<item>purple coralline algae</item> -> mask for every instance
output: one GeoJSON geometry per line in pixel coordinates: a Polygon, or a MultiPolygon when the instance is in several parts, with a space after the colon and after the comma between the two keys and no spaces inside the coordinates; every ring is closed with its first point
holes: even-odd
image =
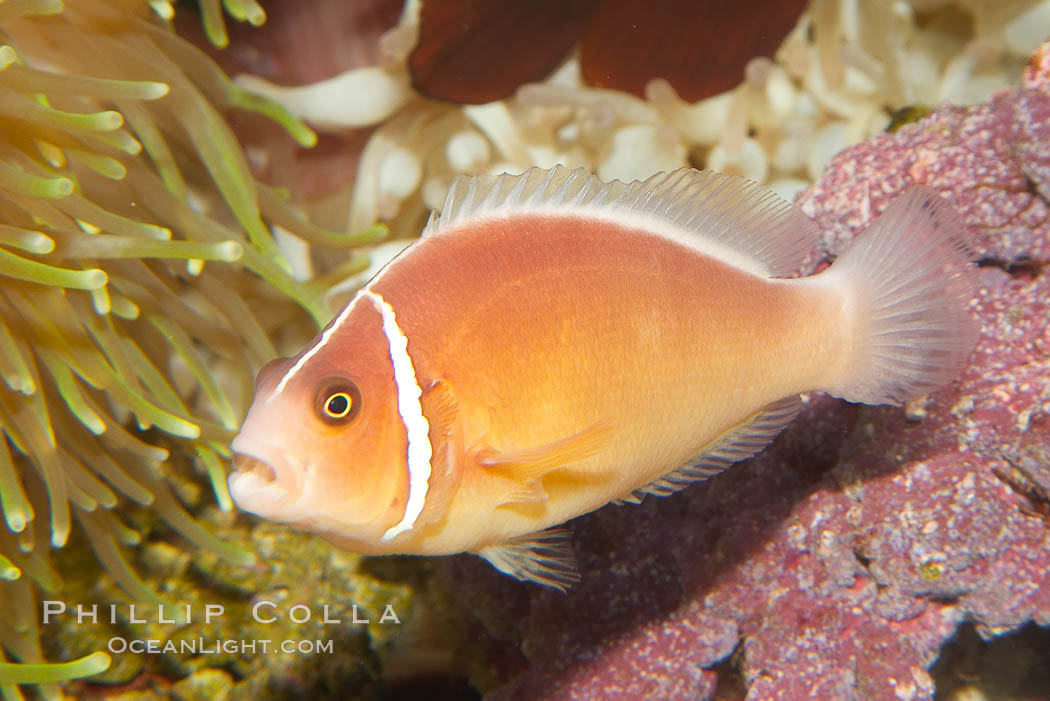
{"type": "Polygon", "coordinates": [[[1005,262],[1023,259],[1050,260],[1050,69],[1046,66],[1048,50],[1044,44],[1031,58],[1022,88],[1002,90],[987,103],[970,107],[943,106],[927,118],[891,134],[884,134],[839,153],[818,182],[799,196],[798,204],[825,232],[821,255],[835,255],[910,184],[921,183],[937,189],[954,203],[975,234],[970,243],[981,256],[1005,262]]]}
{"type": "Polygon", "coordinates": [[[827,234],[810,267],[824,265],[911,183],[931,185],[954,202],[972,230],[971,245],[982,265],[980,290],[971,307],[982,328],[972,364],[955,383],[903,408],[857,406],[814,394],[797,420],[764,453],[680,494],[631,507],[609,507],[574,521],[575,543],[583,579],[568,595],[506,580],[472,557],[456,558],[443,569],[451,591],[485,642],[481,643],[500,682],[488,699],[710,699],[722,695],[731,667],[741,675],[747,699],[932,699],[936,689],[929,669],[960,624],[971,621],[985,638],[1001,635],[1031,622],[1050,626],[1050,277],[1044,269],[1050,258],[1050,45],[1033,56],[1023,87],[998,93],[989,103],[972,107],[942,107],[922,121],[848,149],[833,160],[822,179],[799,197],[799,203],[827,234]]]}

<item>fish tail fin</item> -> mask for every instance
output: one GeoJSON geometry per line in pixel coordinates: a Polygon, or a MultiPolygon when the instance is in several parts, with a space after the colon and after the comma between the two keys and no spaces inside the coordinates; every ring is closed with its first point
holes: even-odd
{"type": "Polygon", "coordinates": [[[976,291],[977,279],[973,256],[963,240],[968,228],[953,207],[929,187],[915,186],[904,193],[822,274],[845,295],[845,311],[852,320],[850,357],[838,382],[826,391],[849,401],[873,404],[900,404],[938,388],[954,378],[964,366],[977,341],[977,325],[968,307],[976,291]]]}

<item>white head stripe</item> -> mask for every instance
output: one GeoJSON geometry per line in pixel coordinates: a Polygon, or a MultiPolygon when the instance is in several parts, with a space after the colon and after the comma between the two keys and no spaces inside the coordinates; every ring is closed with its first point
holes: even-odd
{"type": "Polygon", "coordinates": [[[323,348],[331,337],[346,320],[356,303],[356,297],[351,303],[347,304],[335,320],[322,334],[318,341],[300,357],[298,361],[287,371],[266,401],[267,405],[275,399],[298,371],[318,352],[323,348]]]}
{"type": "MultiPolygon", "coordinates": [[[[397,260],[404,256],[417,247],[413,245],[405,249],[388,262],[343,309],[335,320],[322,334],[317,343],[306,352],[286,373],[273,392],[267,399],[267,403],[271,402],[284,388],[293,377],[317,352],[321,350],[331,337],[346,320],[364,294],[373,294],[369,290],[397,260]]],[[[375,295],[379,300],[383,299],[375,295]]],[[[393,313],[391,308],[391,318],[393,313]]]]}
{"type": "Polygon", "coordinates": [[[406,429],[407,445],[407,464],[409,476],[409,492],[404,514],[400,522],[386,531],[381,539],[390,540],[412,528],[423,509],[428,491],[431,472],[432,447],[429,438],[429,423],[423,414],[420,398],[422,394],[408,350],[408,341],[398,324],[393,307],[378,294],[366,288],[361,294],[369,298],[375,305],[382,317],[382,327],[388,341],[398,399],[398,410],[406,429]]]}

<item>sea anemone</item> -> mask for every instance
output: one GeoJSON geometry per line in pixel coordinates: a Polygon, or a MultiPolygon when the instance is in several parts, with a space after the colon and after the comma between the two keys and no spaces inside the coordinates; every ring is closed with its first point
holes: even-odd
{"type": "MultiPolygon", "coordinates": [[[[1015,82],[1031,50],[1050,33],[1050,3],[1045,0],[861,2],[853,0],[812,0],[773,57],[754,57],[736,77],[737,87],[698,101],[684,98],[688,90],[654,74],[639,95],[594,86],[586,67],[587,42],[543,80],[519,86],[512,97],[479,105],[459,105],[423,99],[406,87],[413,81],[426,83],[429,66],[412,52],[421,38],[421,4],[407,1],[400,22],[378,41],[380,60],[311,85],[277,86],[255,76],[237,76],[237,82],[276,99],[320,130],[378,125],[360,156],[348,217],[353,226],[366,226],[378,218],[389,223],[395,237],[414,235],[427,209],[439,208],[450,183],[457,174],[520,172],[534,165],[584,167],[604,178],[634,179],[686,165],[740,174],[765,184],[789,198],[814,181],[835,152],[886,129],[894,112],[921,102],[932,108],[943,102],[967,104],[983,101],[992,91],[1015,82]],[[382,87],[368,92],[345,91],[342,86],[365,83],[382,87]]],[[[492,52],[488,58],[473,53],[476,75],[457,62],[460,82],[504,77],[487,67],[507,64],[505,44],[478,40],[470,48],[492,52]]],[[[438,13],[473,12],[469,19],[499,15],[490,4],[466,1],[439,3],[438,13]]],[[[622,13],[649,13],[644,4],[627,4],[622,13]]],[[[444,56],[430,45],[440,42],[428,34],[425,55],[444,56]]],[[[620,42],[631,27],[629,15],[612,18],[629,23],[614,37],[620,42]]],[[[460,23],[450,21],[432,30],[460,31],[460,23]]],[[[756,32],[747,14],[739,20],[756,32]]],[[[613,3],[592,3],[600,12],[613,3]]],[[[548,42],[536,39],[537,50],[544,50],[548,42]]],[[[706,64],[693,68],[699,74],[710,69],[706,64]]]]}
{"type": "MultiPolygon", "coordinates": [[[[250,563],[254,556],[224,543],[194,520],[176,497],[169,482],[174,457],[191,456],[210,479],[220,507],[230,509],[222,461],[252,392],[254,370],[277,354],[275,345],[302,343],[329,314],[320,297],[327,281],[304,282],[306,264],[295,242],[344,251],[382,237],[380,229],[342,236],[312,226],[276,191],[258,182],[222,113],[230,109],[260,112],[279,122],[302,147],[314,144],[316,136],[279,106],[237,87],[201,52],[169,31],[172,6],[164,0],[28,0],[0,5],[0,405],[0,506],[0,693],[20,699],[15,683],[42,683],[96,672],[108,662],[96,654],[65,667],[45,664],[38,637],[36,599],[39,592],[57,593],[63,584],[47,550],[62,547],[77,529],[108,573],[134,601],[164,602],[131,568],[121,548],[139,540],[116,507],[128,502],[145,506],[195,547],[211,549],[237,563],[250,563]]],[[[201,0],[204,24],[216,44],[225,36],[218,0],[201,0]]],[[[254,0],[223,0],[231,16],[257,23],[265,18],[254,0]]],[[[368,265],[366,257],[343,254],[333,270],[341,278],[368,265]]]]}

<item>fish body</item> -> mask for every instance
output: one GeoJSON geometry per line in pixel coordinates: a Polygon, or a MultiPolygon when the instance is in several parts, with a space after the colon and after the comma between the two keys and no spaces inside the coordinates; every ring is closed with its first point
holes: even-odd
{"type": "Polygon", "coordinates": [[[556,169],[458,182],[422,237],[371,280],[312,343],[294,358],[276,361],[259,374],[255,402],[233,447],[236,454],[230,492],[241,508],[318,533],[358,553],[480,554],[508,574],[564,589],[576,578],[566,534],[554,526],[607,504],[672,493],[759,451],[795,416],[802,391],[821,390],[855,401],[896,404],[941,385],[957,372],[972,348],[975,331],[966,306],[974,285],[957,215],[930,189],[911,190],[829,270],[809,278],[785,279],[816,241],[817,228],[795,208],[753,183],[715,173],[681,170],[639,183],[603,183],[583,172],[556,169]]]}

